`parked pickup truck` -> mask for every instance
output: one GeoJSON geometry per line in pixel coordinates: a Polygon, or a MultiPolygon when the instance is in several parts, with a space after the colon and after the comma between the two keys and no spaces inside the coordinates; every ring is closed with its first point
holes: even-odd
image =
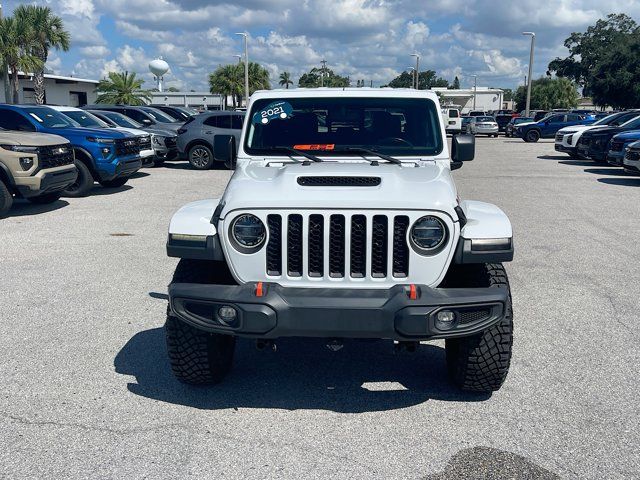
{"type": "Polygon", "coordinates": [[[14,197],[24,198],[35,204],[46,204],[54,202],[59,199],[64,189],[75,182],[77,175],[77,170],[74,164],[73,150],[69,142],[64,138],[54,135],[10,131],[0,129],[0,218],[6,215],[12,207],[14,197]]]}
{"type": "Polygon", "coordinates": [[[426,90],[348,89],[263,90],[252,94],[239,143],[232,135],[215,135],[213,147],[215,158],[236,169],[221,197],[187,204],[170,221],[167,253],[180,259],[169,287],[169,306],[165,329],[170,364],[178,380],[195,384],[218,383],[230,370],[237,338],[254,339],[261,348],[283,337],[325,337],[331,349],[340,349],[344,338],[385,339],[411,351],[423,340],[445,339],[447,369],[454,384],[463,389],[487,393],[499,389],[505,380],[511,359],[513,322],[509,281],[502,263],[513,259],[512,229],[508,218],[496,205],[459,199],[451,171],[474,157],[475,137],[456,134],[449,149],[437,95],[426,90]]]}
{"type": "Polygon", "coordinates": [[[73,148],[75,156],[75,163],[78,173],[76,181],[64,190],[64,196],[77,197],[88,194],[96,180],[104,187],[118,187],[124,185],[130,176],[141,168],[140,145],[135,137],[127,133],[106,129],[98,129],[84,128],[63,114],[45,106],[15,105],[0,105],[0,127],[11,130],[56,134],[69,140],[73,148]]]}

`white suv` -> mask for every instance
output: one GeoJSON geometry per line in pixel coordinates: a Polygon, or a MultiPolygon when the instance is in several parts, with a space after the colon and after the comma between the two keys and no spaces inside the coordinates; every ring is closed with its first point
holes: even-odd
{"type": "Polygon", "coordinates": [[[446,339],[447,367],[454,383],[464,389],[486,392],[499,389],[507,374],[511,357],[513,324],[510,289],[503,263],[513,259],[512,227],[507,217],[496,205],[459,199],[451,171],[474,157],[475,139],[469,135],[455,135],[449,151],[437,96],[428,90],[350,89],[275,90],[253,94],[238,145],[233,135],[215,135],[214,156],[236,170],[221,197],[187,204],[175,214],[169,226],[168,255],[181,258],[169,288],[170,305],[166,322],[168,352],[174,374],[185,383],[218,383],[230,369],[237,337],[252,338],[262,347],[281,337],[323,337],[336,349],[344,338],[382,338],[412,350],[423,340],[446,339]]]}

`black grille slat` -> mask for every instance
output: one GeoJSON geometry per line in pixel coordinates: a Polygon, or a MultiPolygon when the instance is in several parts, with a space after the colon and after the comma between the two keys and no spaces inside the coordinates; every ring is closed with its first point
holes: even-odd
{"type": "Polygon", "coordinates": [[[409,261],[409,246],[408,248],[406,237],[409,226],[409,218],[406,216],[397,216],[394,220],[393,243],[393,277],[408,277],[409,261]]]}
{"type": "Polygon", "coordinates": [[[315,187],[324,186],[353,187],[371,187],[380,185],[381,181],[381,177],[370,177],[372,176],[362,177],[336,176],[307,176],[305,177],[298,177],[297,180],[298,184],[302,186],[311,186],[315,187]]]}
{"type": "Polygon", "coordinates": [[[308,273],[310,277],[322,277],[324,274],[324,219],[323,215],[316,214],[309,216],[308,235],[308,273]]]}
{"type": "Polygon", "coordinates": [[[350,272],[352,277],[357,278],[363,278],[366,274],[366,256],[367,252],[366,231],[366,217],[363,215],[354,215],[351,219],[351,228],[350,251],[351,256],[350,261],[350,272]]]}
{"type": "Polygon", "coordinates": [[[129,137],[130,138],[116,139],[115,144],[115,151],[118,156],[123,156],[136,155],[140,153],[141,149],[140,141],[138,139],[129,137]]]}
{"type": "Polygon", "coordinates": [[[372,247],[371,260],[371,269],[372,277],[377,278],[383,278],[387,276],[387,258],[388,236],[388,223],[387,216],[383,215],[377,215],[373,217],[372,228],[372,236],[371,243],[372,247]]]}
{"type": "Polygon", "coordinates": [[[151,137],[149,136],[143,136],[145,137],[140,137],[139,142],[139,143],[141,150],[146,150],[151,148],[151,137]]]}
{"type": "Polygon", "coordinates": [[[624,142],[621,142],[615,141],[611,143],[611,150],[614,151],[622,151],[624,146],[624,142]]]}
{"type": "Polygon", "coordinates": [[[63,145],[59,145],[38,147],[38,155],[39,169],[45,169],[74,164],[74,159],[73,150],[71,146],[62,144],[63,145]],[[65,151],[63,153],[59,153],[61,148],[65,151]]]}
{"type": "Polygon", "coordinates": [[[267,224],[269,232],[269,241],[267,245],[266,256],[266,266],[268,275],[276,276],[281,275],[282,271],[282,219],[280,215],[268,215],[267,220],[267,224]]]}
{"type": "Polygon", "coordinates": [[[173,148],[175,148],[177,145],[177,141],[176,137],[165,137],[165,146],[170,149],[173,148]]]}
{"type": "Polygon", "coordinates": [[[345,274],[345,219],[344,215],[331,215],[330,220],[329,243],[329,275],[333,278],[343,278],[345,274]]]}
{"type": "Polygon", "coordinates": [[[459,313],[459,324],[466,324],[478,322],[485,320],[489,318],[491,314],[491,309],[485,308],[486,309],[470,310],[464,310],[459,313]]]}
{"type": "Polygon", "coordinates": [[[302,216],[298,214],[293,214],[288,216],[287,237],[287,267],[288,275],[294,277],[298,277],[302,276],[303,266],[303,245],[302,216]]]}

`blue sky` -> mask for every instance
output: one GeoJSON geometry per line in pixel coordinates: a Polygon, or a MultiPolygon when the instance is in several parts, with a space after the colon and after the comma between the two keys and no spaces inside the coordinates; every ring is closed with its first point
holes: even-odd
{"type": "MultiPolygon", "coordinates": [[[[50,6],[63,19],[72,36],[72,51],[53,53],[47,66],[56,73],[94,79],[101,78],[109,71],[134,71],[144,76],[148,89],[154,84],[146,66],[151,59],[161,56],[171,65],[171,71],[165,78],[166,85],[184,89],[207,90],[207,75],[219,65],[233,62],[242,49],[241,39],[234,32],[245,31],[250,35],[249,58],[266,66],[274,81],[282,71],[289,71],[296,82],[300,75],[325,59],[336,73],[382,85],[413,63],[409,54],[415,51],[422,55],[421,67],[432,69],[450,81],[457,75],[464,87],[472,85],[471,75],[478,75],[478,85],[512,88],[523,82],[528,65],[529,39],[520,35],[523,30],[538,33],[534,76],[544,75],[549,60],[567,54],[562,42],[573,31],[581,31],[610,12],[624,12],[640,20],[640,2],[633,0],[608,1],[576,0],[537,1],[471,0],[237,0],[233,2],[214,0],[38,0],[31,2],[50,6]]],[[[3,1],[4,15],[8,14],[21,2],[3,1]]]]}

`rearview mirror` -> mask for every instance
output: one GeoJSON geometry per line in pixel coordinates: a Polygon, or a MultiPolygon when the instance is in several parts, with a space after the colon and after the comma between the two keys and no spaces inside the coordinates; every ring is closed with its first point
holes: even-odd
{"type": "Polygon", "coordinates": [[[213,143],[215,160],[219,161],[223,161],[226,167],[232,170],[235,170],[237,157],[235,137],[232,135],[215,135],[213,143]]]}
{"type": "Polygon", "coordinates": [[[462,134],[456,135],[452,138],[451,165],[451,169],[454,170],[462,167],[462,162],[473,160],[475,155],[475,136],[468,134],[462,134]]]}

